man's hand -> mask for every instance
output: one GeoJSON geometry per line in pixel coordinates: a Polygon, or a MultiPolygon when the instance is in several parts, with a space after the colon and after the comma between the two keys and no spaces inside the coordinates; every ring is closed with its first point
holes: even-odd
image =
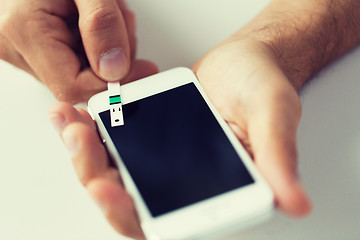
{"type": "Polygon", "coordinates": [[[286,213],[295,216],[304,216],[310,211],[310,203],[300,183],[297,171],[296,133],[301,114],[301,105],[297,93],[277,64],[271,51],[265,44],[250,40],[235,40],[225,42],[210,52],[194,66],[194,70],[205,91],[222,116],[228,123],[239,140],[251,155],[256,165],[272,188],[275,194],[277,206],[286,213]]]}
{"type": "Polygon", "coordinates": [[[124,80],[129,73],[138,78],[154,73],[158,70],[155,65],[147,61],[135,60],[136,43],[135,32],[135,16],[127,7],[123,0],[50,0],[0,0],[2,6],[0,12],[0,58],[32,74],[47,86],[59,100],[75,103],[86,100],[95,93],[106,89],[106,81],[124,80]],[[137,72],[141,69],[142,76],[137,72]]]}

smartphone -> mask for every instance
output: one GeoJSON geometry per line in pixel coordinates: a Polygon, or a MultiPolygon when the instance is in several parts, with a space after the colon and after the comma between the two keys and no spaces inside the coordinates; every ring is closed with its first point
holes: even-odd
{"type": "Polygon", "coordinates": [[[124,121],[124,126],[111,127],[111,124],[107,91],[95,95],[89,100],[88,109],[98,126],[99,133],[108,150],[118,167],[126,189],[132,196],[140,219],[143,230],[148,239],[200,239],[223,235],[269,218],[273,210],[273,193],[256,169],[251,159],[229,127],[210,102],[193,72],[186,68],[176,68],[121,86],[124,121]]]}

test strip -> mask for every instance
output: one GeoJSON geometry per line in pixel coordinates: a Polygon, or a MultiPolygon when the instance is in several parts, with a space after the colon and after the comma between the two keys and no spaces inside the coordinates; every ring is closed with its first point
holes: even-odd
{"type": "Polygon", "coordinates": [[[121,89],[120,84],[119,82],[113,83],[108,82],[108,86],[109,106],[110,112],[111,126],[113,127],[120,126],[124,125],[123,113],[122,109],[121,98],[121,89]]]}

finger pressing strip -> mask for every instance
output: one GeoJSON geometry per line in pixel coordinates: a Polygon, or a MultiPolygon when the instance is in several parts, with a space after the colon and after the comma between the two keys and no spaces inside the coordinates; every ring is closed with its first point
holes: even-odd
{"type": "Polygon", "coordinates": [[[121,91],[120,84],[119,82],[113,83],[108,82],[110,83],[106,84],[108,85],[108,89],[109,103],[110,112],[111,126],[113,127],[120,126],[124,125],[124,121],[122,108],[121,97],[121,91]]]}

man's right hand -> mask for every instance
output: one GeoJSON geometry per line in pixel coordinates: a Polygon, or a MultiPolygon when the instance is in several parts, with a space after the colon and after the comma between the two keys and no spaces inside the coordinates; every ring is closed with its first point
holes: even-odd
{"type": "Polygon", "coordinates": [[[32,0],[0,0],[2,7],[0,11],[0,58],[33,75],[46,85],[59,100],[74,103],[85,101],[94,94],[106,88],[106,81],[120,81],[124,82],[144,77],[157,72],[157,68],[152,62],[141,60],[135,60],[136,45],[135,28],[135,16],[128,8],[123,0],[32,0]]]}

